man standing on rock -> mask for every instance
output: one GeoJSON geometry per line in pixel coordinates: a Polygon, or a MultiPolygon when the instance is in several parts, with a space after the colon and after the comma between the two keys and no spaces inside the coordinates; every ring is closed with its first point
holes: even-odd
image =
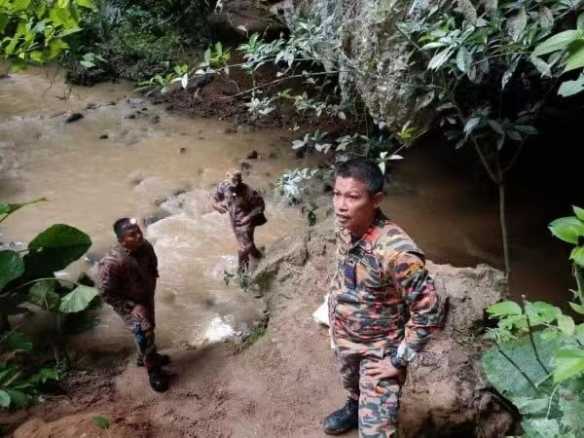
{"type": "Polygon", "coordinates": [[[261,195],[243,182],[240,170],[232,170],[226,173],[226,179],[218,185],[213,196],[213,208],[217,211],[222,214],[229,212],[232,228],[239,245],[238,258],[239,272],[243,273],[249,271],[249,266],[250,256],[257,260],[263,256],[255,246],[254,237],[255,227],[265,224],[267,221],[264,215],[265,205],[264,201],[261,195]]]}
{"type": "Polygon", "coordinates": [[[325,433],[335,435],[359,427],[359,438],[381,438],[396,437],[400,390],[404,380],[407,365],[429,340],[431,332],[443,323],[444,307],[425,266],[425,256],[408,235],[382,213],[379,207],[383,197],[384,176],[375,163],[362,159],[356,159],[341,164],[337,167],[333,196],[333,202],[338,227],[337,236],[337,263],[329,300],[329,313],[330,331],[343,384],[348,393],[348,400],[343,407],[326,417],[323,424],[325,433]]]}
{"type": "Polygon", "coordinates": [[[98,263],[98,283],[104,301],[113,307],[114,311],[120,316],[133,335],[138,349],[138,366],[145,366],[149,376],[150,385],[155,391],[162,392],[168,390],[168,377],[161,368],[169,363],[169,356],[157,354],[155,342],[155,316],[154,299],[156,284],[158,276],[158,261],[152,245],[145,240],[135,218],[121,218],[115,222],[113,227],[119,243],[98,263]]]}

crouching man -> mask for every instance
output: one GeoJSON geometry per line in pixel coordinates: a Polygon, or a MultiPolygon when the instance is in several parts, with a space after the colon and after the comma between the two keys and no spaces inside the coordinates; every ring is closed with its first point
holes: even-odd
{"type": "Polygon", "coordinates": [[[161,367],[169,363],[169,356],[157,354],[155,342],[155,318],[154,299],[156,284],[158,276],[158,261],[152,245],[145,239],[135,219],[123,218],[115,222],[113,227],[119,243],[98,263],[98,285],[103,298],[123,320],[126,326],[132,332],[138,351],[138,366],[145,366],[148,373],[150,385],[155,391],[162,392],[168,390],[168,377],[164,372],[161,367]]]}

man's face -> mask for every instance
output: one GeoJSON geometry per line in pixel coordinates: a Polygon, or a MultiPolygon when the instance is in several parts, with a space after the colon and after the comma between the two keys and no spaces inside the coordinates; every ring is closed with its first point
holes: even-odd
{"type": "Polygon", "coordinates": [[[236,188],[242,183],[242,176],[238,174],[235,175],[230,178],[231,187],[236,188]]]}
{"type": "Polygon", "coordinates": [[[366,232],[374,218],[376,209],[378,208],[383,197],[383,193],[370,194],[367,189],[367,185],[363,182],[350,177],[349,178],[337,177],[335,181],[333,196],[333,202],[337,223],[354,234],[359,236],[366,232]]]}
{"type": "Polygon", "coordinates": [[[133,251],[141,247],[144,242],[144,240],[142,232],[138,226],[134,226],[125,232],[120,240],[121,245],[129,251],[133,251]]]}

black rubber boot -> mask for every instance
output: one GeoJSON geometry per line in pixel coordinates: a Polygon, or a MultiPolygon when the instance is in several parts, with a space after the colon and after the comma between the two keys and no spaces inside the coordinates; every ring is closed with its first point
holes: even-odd
{"type": "Polygon", "coordinates": [[[156,367],[148,370],[149,382],[152,389],[157,392],[165,392],[169,387],[169,380],[168,375],[163,372],[160,367],[156,367]]]}
{"type": "MultiPolygon", "coordinates": [[[[169,365],[171,361],[169,356],[164,354],[160,354],[156,353],[156,361],[157,361],[156,365],[159,366],[164,366],[169,365]]],[[[139,367],[143,367],[144,365],[144,360],[143,356],[139,356],[136,361],[136,365],[139,367]]]]}
{"type": "Polygon", "coordinates": [[[358,400],[349,399],[343,407],[327,416],[323,422],[324,433],[331,435],[337,435],[358,427],[358,400]]]}

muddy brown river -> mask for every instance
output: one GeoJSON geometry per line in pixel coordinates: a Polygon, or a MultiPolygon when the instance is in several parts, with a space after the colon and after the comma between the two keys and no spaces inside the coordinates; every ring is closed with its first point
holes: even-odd
{"type": "MultiPolygon", "coordinates": [[[[103,84],[89,88],[67,88],[60,77],[49,70],[32,70],[0,80],[0,199],[11,203],[45,197],[49,200],[20,210],[1,225],[0,241],[26,242],[52,223],[68,223],[89,233],[94,243],[87,257],[61,274],[73,278],[92,264],[115,240],[110,226],[117,217],[133,216],[155,222],[147,228],[147,237],[152,241],[159,258],[161,276],[157,292],[158,336],[161,347],[196,346],[248,330],[261,312],[256,300],[233,283],[226,285],[223,272],[235,270],[236,244],[226,218],[211,210],[207,201],[208,193],[229,168],[237,167],[251,150],[259,152],[260,160],[247,160],[252,166],[246,182],[266,193],[268,224],[258,229],[256,241],[260,247],[292,233],[301,233],[307,222],[296,208],[290,208],[272,195],[271,185],[283,169],[308,166],[312,162],[297,159],[290,149],[290,131],[236,129],[229,123],[206,119],[193,119],[169,113],[137,96],[128,84],[103,84]],[[85,117],[70,124],[64,121],[72,112],[81,112],[85,117]]],[[[384,207],[417,241],[435,262],[470,265],[482,262],[501,267],[496,204],[477,195],[466,180],[420,149],[415,149],[396,165],[395,184],[390,190],[384,207]]],[[[511,226],[514,231],[512,293],[526,293],[533,299],[566,297],[570,281],[565,250],[541,226],[541,217],[525,197],[512,210],[511,226]]],[[[107,351],[131,346],[131,340],[113,313],[104,305],[98,327],[84,336],[78,346],[98,345],[107,351]]]]}

